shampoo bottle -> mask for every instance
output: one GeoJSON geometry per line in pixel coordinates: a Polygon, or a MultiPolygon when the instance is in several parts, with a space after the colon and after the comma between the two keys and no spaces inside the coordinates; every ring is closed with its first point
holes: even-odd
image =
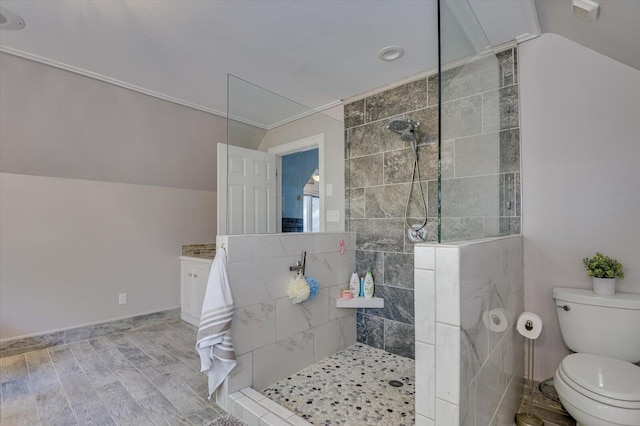
{"type": "Polygon", "coordinates": [[[356,271],[354,271],[350,280],[350,289],[353,295],[353,297],[358,297],[360,292],[360,280],[358,275],[356,271]]]}
{"type": "Polygon", "coordinates": [[[374,281],[372,275],[370,271],[367,271],[364,281],[364,297],[367,298],[371,298],[373,297],[374,289],[374,281]]]}

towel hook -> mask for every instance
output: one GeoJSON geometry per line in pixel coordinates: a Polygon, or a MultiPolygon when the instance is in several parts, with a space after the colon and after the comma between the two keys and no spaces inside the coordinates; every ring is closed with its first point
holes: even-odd
{"type": "Polygon", "coordinates": [[[306,259],[306,251],[304,251],[302,255],[302,259],[303,260],[295,262],[298,264],[295,266],[290,266],[289,270],[292,271],[296,271],[300,272],[303,276],[305,275],[306,259]]]}

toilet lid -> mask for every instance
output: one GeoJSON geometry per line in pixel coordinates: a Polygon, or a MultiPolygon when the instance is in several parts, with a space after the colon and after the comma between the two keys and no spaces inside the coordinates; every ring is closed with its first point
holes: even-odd
{"type": "Polygon", "coordinates": [[[561,363],[561,369],[569,379],[578,385],[595,394],[622,401],[635,402],[640,402],[640,368],[628,362],[600,356],[580,353],[576,353],[565,357],[561,363]]]}

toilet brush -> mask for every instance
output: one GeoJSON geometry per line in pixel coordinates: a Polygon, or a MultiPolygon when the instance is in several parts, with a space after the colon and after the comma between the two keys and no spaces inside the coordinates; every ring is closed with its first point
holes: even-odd
{"type": "MultiPolygon", "coordinates": [[[[534,340],[529,338],[525,338],[525,346],[527,361],[527,371],[528,381],[526,391],[526,397],[527,401],[525,413],[517,413],[516,418],[516,426],[543,426],[544,424],[539,416],[532,414],[532,406],[534,390],[534,340]]],[[[527,323],[525,327],[529,326],[527,323]]]]}

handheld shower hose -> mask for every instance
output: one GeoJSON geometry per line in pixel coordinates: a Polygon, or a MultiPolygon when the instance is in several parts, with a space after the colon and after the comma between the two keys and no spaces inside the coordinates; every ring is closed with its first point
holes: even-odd
{"type": "Polygon", "coordinates": [[[414,154],[412,172],[409,192],[405,208],[405,225],[408,231],[408,237],[411,242],[418,243],[426,241],[427,208],[426,199],[422,186],[419,167],[419,158],[417,146],[416,128],[421,124],[410,119],[400,118],[390,119],[390,121],[387,126],[388,129],[401,135],[402,140],[410,143],[414,154]],[[422,223],[409,224],[409,207],[411,202],[414,184],[416,176],[419,189],[422,210],[424,213],[422,223]]]}

